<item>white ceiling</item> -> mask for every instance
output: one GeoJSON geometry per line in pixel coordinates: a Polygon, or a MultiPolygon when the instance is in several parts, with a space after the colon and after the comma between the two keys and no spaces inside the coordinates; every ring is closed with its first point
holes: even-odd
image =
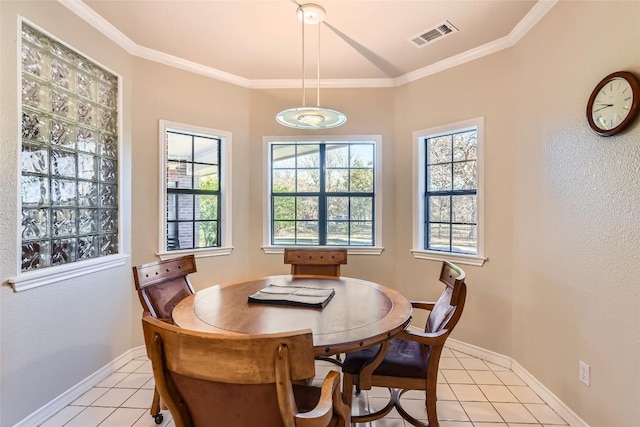
{"type": "MultiPolygon", "coordinates": [[[[346,86],[393,86],[512,45],[516,42],[554,5],[556,1],[514,0],[466,0],[445,1],[427,0],[415,1],[393,0],[317,0],[326,9],[326,20],[321,26],[320,76],[323,82],[331,81],[338,87],[342,81],[346,86]],[[444,22],[448,21],[460,31],[420,48],[413,46],[408,39],[444,22]]],[[[179,66],[250,87],[285,87],[298,85],[302,74],[302,45],[301,24],[296,15],[297,5],[294,0],[165,0],[139,0],[135,1],[99,0],[59,0],[135,55],[179,66]]],[[[306,26],[306,79],[316,79],[317,26],[306,26]]]]}

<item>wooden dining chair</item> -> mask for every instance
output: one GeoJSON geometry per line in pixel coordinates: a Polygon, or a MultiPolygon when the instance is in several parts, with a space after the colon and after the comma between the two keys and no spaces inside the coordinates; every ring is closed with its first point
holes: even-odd
{"type": "Polygon", "coordinates": [[[142,319],[147,354],[151,361],[157,389],[172,413],[176,427],[207,427],[215,425],[241,427],[325,427],[330,426],[345,427],[350,425],[350,410],[344,403],[340,392],[339,373],[331,370],[323,380],[321,387],[304,385],[304,381],[316,375],[311,330],[265,335],[241,334],[216,334],[192,331],[159,321],[148,315],[142,319]]]}
{"type": "MultiPolygon", "coordinates": [[[[184,298],[195,292],[189,280],[188,274],[197,272],[194,254],[132,267],[135,285],[143,310],[143,314],[148,313],[152,316],[165,322],[173,323],[171,316],[173,308],[184,298]]],[[[157,424],[162,424],[163,418],[161,411],[159,394],[156,388],[153,398],[150,413],[157,424]]]]}
{"type": "Polygon", "coordinates": [[[313,248],[285,248],[284,255],[284,264],[291,264],[291,275],[295,277],[321,277],[340,278],[340,265],[347,264],[347,249],[313,248]]]}
{"type": "Polygon", "coordinates": [[[400,400],[403,393],[410,390],[422,390],[426,392],[425,401],[429,427],[438,427],[438,419],[436,411],[436,389],[439,361],[446,340],[460,319],[464,306],[466,295],[465,272],[457,266],[445,261],[442,265],[439,280],[446,286],[437,302],[412,301],[413,309],[424,309],[430,312],[423,332],[410,330],[405,330],[381,345],[347,354],[343,366],[343,393],[346,403],[351,406],[353,386],[367,390],[373,387],[385,387],[399,390],[392,391],[390,402],[385,407],[373,413],[359,417],[354,417],[354,422],[364,422],[379,418],[385,415],[395,407],[403,418],[415,426],[426,426],[402,408],[400,400]]]}

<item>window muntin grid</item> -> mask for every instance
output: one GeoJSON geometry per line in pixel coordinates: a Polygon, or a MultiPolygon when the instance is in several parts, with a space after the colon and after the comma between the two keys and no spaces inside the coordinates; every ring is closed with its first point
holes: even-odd
{"type": "Polygon", "coordinates": [[[424,201],[425,211],[424,226],[425,248],[429,250],[474,255],[478,255],[478,212],[477,189],[478,184],[477,161],[477,145],[478,129],[472,129],[424,138],[425,150],[425,188],[424,201]]]}
{"type": "Polygon", "coordinates": [[[220,247],[222,242],[221,229],[221,160],[222,140],[218,137],[196,134],[184,131],[166,130],[167,147],[166,182],[167,204],[166,218],[167,228],[166,247],[168,251],[220,247]]]}
{"type": "Polygon", "coordinates": [[[22,56],[21,83],[22,113],[21,133],[22,147],[21,170],[21,271],[28,271],[110,255],[118,253],[118,137],[117,133],[118,113],[117,108],[118,78],[94,63],[23,22],[22,27],[22,56]]]}
{"type": "Polygon", "coordinates": [[[270,190],[271,228],[271,245],[278,246],[373,246],[375,241],[375,190],[374,186],[375,166],[375,143],[367,141],[340,141],[318,142],[307,141],[303,142],[272,143],[270,147],[271,153],[271,186],[270,190]]]}

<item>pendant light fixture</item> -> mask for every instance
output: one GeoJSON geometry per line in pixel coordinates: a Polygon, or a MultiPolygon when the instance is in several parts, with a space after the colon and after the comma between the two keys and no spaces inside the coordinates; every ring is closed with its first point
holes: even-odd
{"type": "Polygon", "coordinates": [[[346,116],[342,113],[336,110],[320,106],[320,25],[324,20],[326,13],[323,7],[309,2],[298,7],[297,14],[302,23],[302,106],[286,109],[277,114],[276,119],[280,124],[289,127],[301,129],[324,129],[333,128],[341,125],[346,122],[346,116]],[[317,99],[316,106],[306,106],[305,68],[305,24],[318,25],[317,77],[317,99]]]}

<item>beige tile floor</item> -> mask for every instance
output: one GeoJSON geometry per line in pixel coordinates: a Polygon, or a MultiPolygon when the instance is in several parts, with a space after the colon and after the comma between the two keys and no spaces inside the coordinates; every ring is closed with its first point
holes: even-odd
{"type": "MultiPolygon", "coordinates": [[[[514,373],[510,370],[451,349],[445,349],[441,357],[438,391],[438,416],[441,427],[548,427],[567,426],[566,422],[514,373]]],[[[132,361],[87,392],[41,425],[41,427],[157,427],[149,413],[149,406],[152,399],[154,385],[150,363],[146,358],[139,358],[132,361]]],[[[384,406],[390,394],[387,389],[371,389],[354,399],[353,413],[358,414],[384,406]]],[[[424,394],[412,390],[404,395],[402,401],[403,407],[416,418],[426,421],[426,411],[424,405],[424,394]]],[[[394,409],[383,419],[368,424],[357,424],[357,427],[410,427],[394,409]]],[[[321,377],[336,366],[323,362],[317,362],[317,376],[321,377]]],[[[175,427],[170,412],[164,411],[163,427],[175,427]]]]}

